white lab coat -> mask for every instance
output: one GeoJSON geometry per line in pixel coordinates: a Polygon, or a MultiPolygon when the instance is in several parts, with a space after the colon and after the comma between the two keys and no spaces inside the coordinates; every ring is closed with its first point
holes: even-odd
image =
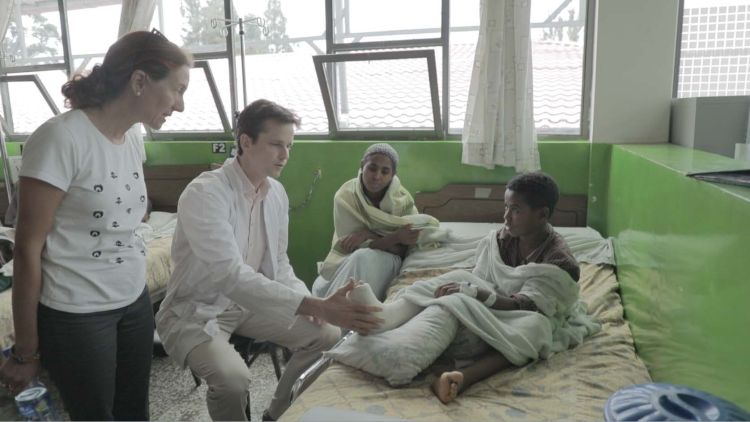
{"type": "Polygon", "coordinates": [[[173,272],[168,285],[166,296],[157,315],[157,329],[166,350],[177,362],[184,366],[187,354],[195,347],[219,333],[216,317],[234,303],[253,312],[258,312],[273,320],[275,315],[287,315],[296,311],[304,297],[311,294],[305,284],[297,278],[291,266],[286,252],[288,240],[288,198],[281,183],[270,178],[268,194],[263,201],[263,209],[267,246],[258,273],[242,259],[249,248],[248,241],[251,209],[243,194],[241,168],[229,161],[219,169],[201,174],[186,187],[178,202],[178,219],[172,246],[173,272]]]}

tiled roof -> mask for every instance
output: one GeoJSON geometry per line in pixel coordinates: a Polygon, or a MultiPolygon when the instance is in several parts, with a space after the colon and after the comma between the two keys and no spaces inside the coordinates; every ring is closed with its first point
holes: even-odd
{"type": "MultiPolygon", "coordinates": [[[[420,59],[389,61],[355,62],[346,63],[348,113],[340,119],[340,125],[347,124],[349,128],[431,128],[433,118],[425,60],[420,59]]],[[[534,94],[534,111],[536,123],[541,132],[578,132],[580,122],[583,50],[580,45],[548,41],[533,42],[534,94]]],[[[303,118],[301,132],[327,133],[328,123],[310,53],[285,53],[276,54],[247,56],[246,63],[249,102],[256,98],[265,98],[276,101],[294,110],[303,118]]],[[[164,126],[162,130],[221,131],[221,123],[201,69],[193,69],[190,87],[186,94],[186,112],[173,114],[164,126]]],[[[462,130],[476,44],[453,44],[451,48],[451,89],[450,121],[452,130],[462,130]]],[[[32,130],[43,120],[26,112],[13,112],[17,129],[32,130]]],[[[228,111],[228,72],[212,69],[228,111]]],[[[438,89],[442,91],[440,54],[436,54],[438,74],[438,89]]],[[[53,94],[59,90],[49,89],[53,94]]]]}

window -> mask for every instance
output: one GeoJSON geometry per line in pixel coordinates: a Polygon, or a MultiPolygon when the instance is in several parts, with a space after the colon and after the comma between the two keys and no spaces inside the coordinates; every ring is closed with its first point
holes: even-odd
{"type": "MultiPolygon", "coordinates": [[[[434,139],[436,128],[440,127],[439,138],[462,133],[479,29],[480,0],[258,0],[157,0],[152,25],[169,39],[192,52],[196,61],[205,63],[191,72],[191,84],[186,94],[186,112],[173,115],[160,131],[148,132],[154,139],[226,137],[236,112],[255,99],[266,98],[292,108],[303,120],[298,135],[322,138],[332,136],[331,128],[357,136],[393,136],[398,133],[434,139]],[[432,84],[425,58],[365,61],[329,62],[323,68],[331,100],[331,111],[326,110],[312,57],[324,55],[421,51],[433,52],[436,84],[432,84]],[[231,5],[232,25],[225,25],[226,4],[231,5]],[[244,20],[242,40],[237,26],[240,17],[244,20]],[[338,122],[328,122],[332,115],[338,122]]],[[[9,0],[17,3],[0,56],[0,64],[7,75],[35,73],[62,111],[60,88],[70,72],[81,73],[102,62],[107,48],[117,39],[122,0],[9,0]],[[68,31],[61,30],[66,19],[68,31]]],[[[534,112],[539,135],[582,135],[585,39],[587,0],[532,1],[532,59],[534,67],[534,112]]],[[[721,54],[706,56],[690,51],[683,55],[681,80],[702,88],[744,88],[748,63],[747,56],[727,57],[726,52],[745,48],[744,37],[750,37],[749,14],[739,0],[716,0],[728,6],[715,6],[710,0],[686,0],[686,31],[701,31],[701,17],[688,10],[693,3],[706,3],[697,10],[716,10],[716,30],[712,33],[685,32],[682,48],[722,48],[721,54]],[[725,72],[703,74],[697,67],[705,66],[725,72]],[[718,36],[720,24],[724,35],[718,36]]],[[[48,113],[37,98],[0,83],[1,114],[15,116],[13,131],[24,130],[45,119],[33,113],[48,113]]]]}
{"type": "Polygon", "coordinates": [[[216,23],[224,19],[225,15],[224,6],[224,0],[157,0],[157,9],[154,14],[153,26],[158,28],[170,40],[194,53],[226,52],[226,35],[216,23]]]}
{"type": "Polygon", "coordinates": [[[345,2],[338,0],[332,0],[333,6],[333,43],[344,45],[354,43],[361,43],[402,40],[439,39],[441,32],[441,0],[410,0],[406,3],[402,0],[349,0],[345,2]]]}
{"type": "Polygon", "coordinates": [[[676,94],[677,98],[706,96],[730,96],[750,94],[750,78],[748,78],[748,67],[750,63],[750,0],[684,0],[681,36],[679,48],[679,65],[677,71],[677,89],[676,94]]]}
{"type": "MultiPolygon", "coordinates": [[[[263,19],[266,33],[256,26],[251,25],[246,28],[245,41],[245,57],[247,94],[248,102],[261,98],[277,102],[293,110],[301,117],[302,123],[298,134],[328,134],[328,123],[314,68],[312,56],[326,53],[325,36],[325,4],[323,0],[272,0],[251,2],[247,1],[235,2],[238,14],[247,18],[258,17],[263,19]]],[[[242,85],[240,81],[238,88],[242,99],[242,85]]],[[[239,67],[236,74],[242,75],[239,67]]]]}
{"type": "Polygon", "coordinates": [[[101,63],[103,57],[110,45],[118,39],[119,20],[122,8],[121,1],[114,0],[95,0],[84,2],[68,2],[68,22],[71,50],[78,67],[82,69],[91,69],[94,64],[101,63]]]}
{"type": "Polygon", "coordinates": [[[63,56],[61,23],[60,12],[57,1],[48,0],[44,1],[30,0],[3,0],[16,2],[11,16],[9,26],[2,44],[3,54],[12,60],[4,60],[3,66],[8,68],[30,66],[64,62],[63,56]]]}
{"type": "Polygon", "coordinates": [[[212,86],[208,81],[213,79],[213,72],[208,62],[200,61],[195,63],[195,67],[190,71],[190,86],[184,95],[185,111],[180,113],[174,113],[161,128],[162,132],[212,132],[231,133],[231,127],[221,96],[216,88],[216,83],[212,86]],[[209,93],[209,99],[205,98],[205,93],[209,93]]]}
{"type": "Polygon", "coordinates": [[[533,70],[534,116],[537,130],[540,135],[562,134],[581,135],[581,115],[582,109],[585,41],[586,1],[532,1],[531,16],[532,59],[533,70]]]}
{"type": "Polygon", "coordinates": [[[428,136],[441,137],[443,133],[437,87],[437,75],[434,50],[424,49],[315,56],[315,64],[328,115],[330,131],[333,137],[361,134],[378,129],[374,136],[383,136],[387,130],[397,137],[428,136]],[[331,82],[336,76],[341,83],[337,84],[331,82]],[[328,64],[329,73],[323,69],[328,64]]]}
{"type": "Polygon", "coordinates": [[[0,81],[3,85],[5,90],[3,123],[10,132],[29,134],[44,122],[59,112],[59,108],[46,89],[38,76],[34,75],[20,75],[0,76],[0,81]]]}

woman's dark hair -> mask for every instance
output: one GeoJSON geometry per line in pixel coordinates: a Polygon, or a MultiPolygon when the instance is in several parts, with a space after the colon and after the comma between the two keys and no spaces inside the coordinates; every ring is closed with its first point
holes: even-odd
{"type": "Polygon", "coordinates": [[[240,135],[245,134],[251,138],[253,144],[257,142],[258,136],[264,129],[265,122],[268,120],[273,120],[279,123],[286,124],[292,123],[298,128],[301,122],[300,118],[292,111],[274,102],[264,99],[258,99],[246,107],[239,115],[237,121],[236,137],[237,143],[237,154],[242,155],[243,151],[240,142],[240,135]]]}
{"type": "Polygon", "coordinates": [[[158,81],[168,76],[171,70],[184,65],[192,66],[192,56],[167,39],[157,29],[150,31],[137,31],[126,34],[117,41],[108,49],[102,64],[96,66],[86,75],[77,74],[62,87],[62,92],[66,99],[66,105],[75,109],[82,109],[92,107],[98,107],[119,96],[126,88],[134,71],[141,70],[154,80],[158,81]]]}
{"type": "Polygon", "coordinates": [[[559,190],[557,185],[552,177],[542,172],[532,172],[517,175],[508,182],[506,188],[522,196],[525,202],[532,208],[537,209],[546,206],[549,210],[549,216],[551,216],[559,199],[559,190]]]}

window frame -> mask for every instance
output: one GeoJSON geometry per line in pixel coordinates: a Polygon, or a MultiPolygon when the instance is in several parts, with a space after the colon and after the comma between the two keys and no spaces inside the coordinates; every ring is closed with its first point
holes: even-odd
{"type": "MultiPolygon", "coordinates": [[[[4,90],[10,82],[33,82],[52,112],[54,116],[59,115],[60,111],[38,75],[34,74],[29,74],[17,75],[12,74],[8,75],[0,75],[0,83],[3,87],[4,90]]],[[[9,105],[3,104],[3,110],[5,110],[5,116],[0,116],[0,122],[2,132],[17,134],[13,129],[12,107],[9,105]]]]}
{"type": "Polygon", "coordinates": [[[204,132],[186,131],[164,131],[154,130],[144,125],[147,133],[146,140],[164,140],[187,139],[193,137],[197,134],[201,134],[202,137],[213,140],[225,138],[227,134],[231,135],[233,133],[232,124],[227,115],[208,60],[196,60],[193,64],[193,69],[200,68],[203,70],[213,100],[224,131],[208,131],[204,132]]]}
{"type": "MultiPolygon", "coordinates": [[[[442,47],[442,57],[441,92],[437,99],[440,110],[440,135],[438,139],[453,140],[461,138],[461,133],[450,132],[450,14],[451,0],[440,0],[441,20],[439,37],[363,42],[334,42],[334,6],[348,4],[348,0],[324,0],[326,27],[321,39],[325,40],[326,56],[359,53],[365,50],[373,50],[442,47]]],[[[167,132],[149,131],[146,138],[155,140],[214,139],[234,138],[239,101],[237,60],[238,50],[234,26],[226,34],[226,49],[222,51],[194,53],[196,63],[208,60],[226,59],[228,66],[228,79],[231,108],[228,114],[219,98],[217,103],[218,89],[209,67],[204,67],[211,92],[222,122],[223,131],[208,132],[182,131],[167,132]]],[[[547,133],[539,135],[538,139],[575,140],[588,138],[591,112],[591,92],[593,68],[593,49],[595,29],[595,0],[579,0],[581,11],[585,11],[582,84],[580,126],[578,134],[547,133]]],[[[68,22],[67,0],[56,0],[60,16],[60,25],[63,54],[63,61],[59,63],[44,64],[15,67],[0,67],[0,75],[55,70],[64,70],[69,77],[75,73],[73,56],[70,47],[70,36],[68,22]]],[[[296,139],[338,139],[345,135],[347,139],[391,138],[400,132],[405,136],[413,137],[416,132],[425,132],[425,139],[435,139],[435,131],[406,131],[398,129],[348,130],[332,131],[329,115],[329,133],[298,134],[296,139]]],[[[375,31],[367,35],[382,35],[433,32],[435,27],[417,30],[407,31],[375,31]]],[[[236,18],[232,0],[224,0],[224,18],[232,22],[236,18]]],[[[679,26],[675,74],[675,96],[679,69],[679,51],[682,22],[680,18],[679,26]]],[[[532,27],[542,26],[573,0],[560,0],[560,7],[544,22],[532,23],[532,27]]],[[[7,133],[14,139],[25,139],[25,134],[7,133]]],[[[156,2],[158,17],[163,20],[160,2],[156,2]]],[[[333,88],[336,80],[335,70],[330,71],[333,88]]],[[[0,97],[7,98],[3,93],[4,89],[0,83],[0,97]]],[[[681,14],[684,0],[679,0],[681,14]]],[[[460,4],[454,0],[453,6],[460,4]]],[[[334,91],[332,99],[337,98],[334,91]]],[[[430,83],[431,91],[434,84],[430,83]]]]}
{"type": "Polygon", "coordinates": [[[407,138],[427,138],[442,139],[444,135],[444,129],[440,112],[440,102],[437,87],[437,74],[435,58],[435,51],[431,49],[421,50],[403,50],[361,53],[350,53],[312,56],[329,124],[329,134],[332,139],[351,138],[365,139],[370,138],[402,139],[407,138]],[[395,129],[380,128],[356,129],[341,129],[338,123],[338,116],[332,81],[327,77],[335,66],[328,66],[329,74],[325,72],[324,65],[329,64],[362,61],[377,61],[407,59],[422,59],[426,59],[433,117],[433,130],[393,128],[395,129]]]}

